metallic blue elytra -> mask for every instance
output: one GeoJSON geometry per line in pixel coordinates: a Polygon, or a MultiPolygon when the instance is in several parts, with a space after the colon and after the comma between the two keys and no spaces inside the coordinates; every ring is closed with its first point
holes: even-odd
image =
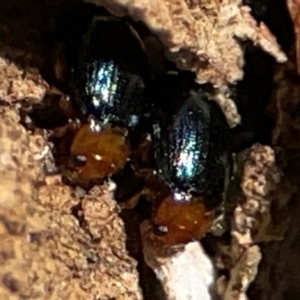
{"type": "Polygon", "coordinates": [[[121,123],[127,127],[131,127],[137,124],[140,120],[136,117],[148,113],[150,109],[149,102],[145,101],[145,89],[146,81],[150,79],[151,75],[151,70],[146,53],[144,52],[138,39],[132,32],[132,28],[121,18],[110,16],[108,13],[102,14],[96,13],[83,20],[76,20],[85,23],[80,28],[80,32],[74,31],[77,27],[73,30],[67,31],[74,35],[72,39],[70,36],[61,36],[62,42],[66,44],[66,56],[68,68],[68,84],[71,97],[83,116],[92,115],[97,118],[99,122],[103,124],[113,122],[121,123]]]}
{"type": "Polygon", "coordinates": [[[105,124],[113,121],[122,123],[127,127],[133,127],[140,121],[138,116],[148,111],[144,99],[144,83],[140,75],[130,74],[126,74],[120,69],[120,65],[113,59],[106,60],[102,59],[99,59],[86,64],[86,75],[85,96],[86,113],[95,116],[101,123],[105,124]]]}
{"type": "Polygon", "coordinates": [[[222,158],[227,151],[227,134],[228,126],[224,116],[217,104],[213,102],[205,100],[200,93],[191,92],[189,97],[170,119],[168,124],[157,121],[154,128],[155,150],[157,167],[161,175],[170,185],[174,191],[194,193],[198,195],[216,197],[222,194],[224,190],[226,167],[222,158]]]}
{"type": "Polygon", "coordinates": [[[171,151],[168,158],[170,159],[170,180],[176,187],[182,189],[182,190],[195,189],[200,186],[199,181],[204,181],[200,184],[203,185],[205,180],[206,165],[209,147],[209,125],[206,121],[209,117],[209,112],[205,106],[200,107],[194,99],[189,99],[179,111],[173,124],[172,130],[169,131],[170,147],[171,151]]]}
{"type": "Polygon", "coordinates": [[[100,109],[102,107],[113,107],[116,98],[117,84],[119,74],[118,65],[112,60],[103,60],[99,59],[91,63],[87,63],[86,66],[87,82],[85,87],[85,91],[87,95],[91,98],[91,103],[96,109],[100,109]]]}

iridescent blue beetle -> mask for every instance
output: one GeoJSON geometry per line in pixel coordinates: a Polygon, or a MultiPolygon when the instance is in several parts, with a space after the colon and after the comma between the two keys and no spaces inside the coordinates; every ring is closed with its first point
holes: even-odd
{"type": "Polygon", "coordinates": [[[230,139],[229,134],[229,127],[222,111],[218,105],[213,100],[208,100],[206,94],[193,83],[193,77],[190,77],[186,74],[180,73],[162,76],[156,80],[147,92],[155,103],[156,109],[152,119],[153,137],[157,170],[172,189],[195,195],[203,195],[211,197],[219,197],[224,191],[224,183],[229,175],[227,171],[231,157],[229,150],[230,139]]]}
{"type": "Polygon", "coordinates": [[[153,218],[153,222],[162,239],[169,244],[183,243],[195,239],[201,238],[207,231],[213,219],[213,212],[223,201],[225,186],[229,179],[230,156],[228,146],[228,126],[223,113],[216,103],[206,100],[202,92],[192,91],[176,112],[172,113],[172,103],[170,103],[170,113],[165,112],[164,117],[159,119],[154,123],[154,145],[157,168],[160,175],[170,187],[172,194],[161,202],[153,218]]]}

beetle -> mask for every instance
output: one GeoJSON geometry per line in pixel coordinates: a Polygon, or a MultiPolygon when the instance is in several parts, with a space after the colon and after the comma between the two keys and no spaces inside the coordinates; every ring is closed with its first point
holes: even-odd
{"type": "Polygon", "coordinates": [[[186,242],[194,238],[199,239],[206,233],[213,220],[213,212],[224,200],[224,191],[229,182],[231,162],[229,148],[229,128],[223,113],[216,103],[205,99],[204,92],[191,90],[186,98],[174,113],[165,113],[163,117],[158,117],[153,124],[153,130],[156,165],[158,173],[169,186],[171,193],[159,204],[152,221],[160,237],[170,243],[186,242]]]}

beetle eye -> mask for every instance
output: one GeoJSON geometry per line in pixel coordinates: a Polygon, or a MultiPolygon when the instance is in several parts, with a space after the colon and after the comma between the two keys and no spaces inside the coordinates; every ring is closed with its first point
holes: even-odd
{"type": "Polygon", "coordinates": [[[163,236],[167,234],[168,233],[168,229],[167,226],[153,224],[153,225],[152,229],[154,234],[158,236],[163,236]]]}
{"type": "Polygon", "coordinates": [[[72,164],[77,167],[82,167],[86,164],[87,158],[85,156],[81,155],[76,155],[78,156],[73,156],[71,160],[72,160],[72,164]]]}

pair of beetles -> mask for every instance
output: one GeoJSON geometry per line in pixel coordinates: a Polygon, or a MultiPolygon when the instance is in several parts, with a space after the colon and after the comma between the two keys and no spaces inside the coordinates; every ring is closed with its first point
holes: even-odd
{"type": "Polygon", "coordinates": [[[176,70],[176,72],[158,72],[150,63],[142,42],[134,23],[129,20],[115,17],[103,10],[86,3],[83,7],[76,7],[63,13],[57,24],[55,44],[63,49],[66,70],[64,78],[52,78],[58,85],[62,84],[69,95],[83,125],[75,135],[71,147],[71,154],[80,160],[79,177],[86,179],[108,178],[121,171],[129,164],[138,175],[140,170],[150,169],[157,180],[164,183],[167,191],[157,202],[151,220],[154,234],[167,244],[174,245],[188,242],[203,237],[213,222],[215,209],[222,204],[226,187],[230,173],[230,159],[228,134],[229,130],[225,117],[217,104],[207,99],[204,93],[194,82],[192,74],[176,70]],[[146,148],[140,146],[147,144],[146,148]]]}

